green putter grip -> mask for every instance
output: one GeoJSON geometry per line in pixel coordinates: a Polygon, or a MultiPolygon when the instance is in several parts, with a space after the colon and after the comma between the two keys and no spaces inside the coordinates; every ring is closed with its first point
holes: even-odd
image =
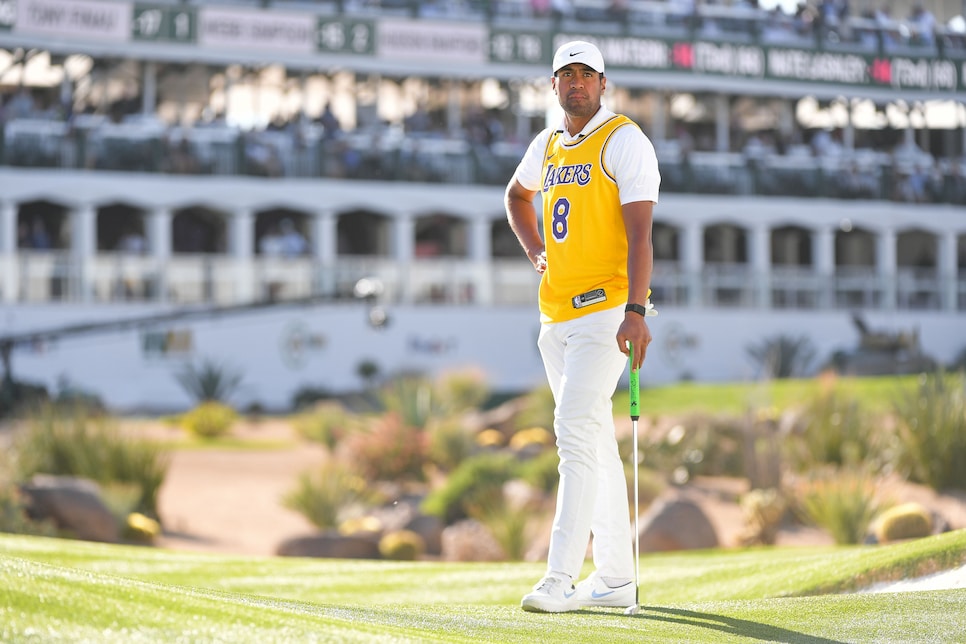
{"type": "MultiPolygon", "coordinates": [[[[629,403],[630,416],[632,420],[638,420],[640,415],[639,406],[640,393],[639,388],[639,370],[631,368],[629,376],[629,395],[630,405],[629,403]]],[[[633,364],[634,350],[633,344],[629,342],[629,364],[633,364]]]]}

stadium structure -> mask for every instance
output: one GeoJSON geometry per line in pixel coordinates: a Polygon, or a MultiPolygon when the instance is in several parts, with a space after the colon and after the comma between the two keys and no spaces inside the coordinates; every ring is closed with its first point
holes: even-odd
{"type": "Polygon", "coordinates": [[[660,311],[642,382],[746,380],[768,372],[749,355],[765,343],[796,341],[815,350],[812,371],[828,364],[857,369],[852,350],[879,347],[892,358],[868,368],[890,373],[963,358],[966,335],[966,24],[952,3],[854,7],[831,0],[786,11],[746,3],[481,1],[477,2],[345,1],[0,0],[0,302],[0,341],[5,377],[92,392],[117,409],[176,409],[191,404],[174,376],[188,364],[217,363],[243,376],[236,404],[284,410],[300,390],[352,391],[363,386],[362,374],[479,368],[494,391],[519,391],[544,382],[536,345],[536,276],[504,220],[503,189],[531,137],[559,114],[548,82],[552,50],[575,37],[598,43],[608,64],[607,106],[636,120],[655,144],[662,172],[662,197],[655,211],[653,300],[660,311]]]}

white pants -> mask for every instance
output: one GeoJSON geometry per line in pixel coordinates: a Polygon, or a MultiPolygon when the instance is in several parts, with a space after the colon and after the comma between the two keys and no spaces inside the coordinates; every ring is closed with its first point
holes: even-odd
{"type": "Polygon", "coordinates": [[[548,557],[548,572],[565,573],[575,580],[579,577],[590,537],[593,533],[593,560],[601,577],[633,579],[633,551],[626,478],[618,451],[611,398],[627,363],[627,357],[617,349],[616,334],[624,315],[623,306],[586,315],[571,321],[542,325],[538,340],[538,344],[556,405],[554,427],[559,458],[559,483],[548,557]]]}

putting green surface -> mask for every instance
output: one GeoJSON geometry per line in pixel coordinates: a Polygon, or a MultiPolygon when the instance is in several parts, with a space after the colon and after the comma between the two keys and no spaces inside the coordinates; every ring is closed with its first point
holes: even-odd
{"type": "Polygon", "coordinates": [[[844,592],[878,581],[902,578],[960,565],[966,557],[966,530],[901,544],[881,547],[770,548],[647,555],[642,558],[641,610],[637,616],[625,616],[622,609],[591,609],[556,615],[526,613],[519,608],[519,599],[543,573],[542,563],[483,564],[228,557],[0,534],[0,642],[630,642],[966,642],[966,590],[865,594],[844,592]]]}

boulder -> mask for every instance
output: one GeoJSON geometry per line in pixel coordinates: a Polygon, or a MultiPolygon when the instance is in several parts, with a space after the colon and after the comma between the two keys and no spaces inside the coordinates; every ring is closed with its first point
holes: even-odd
{"type": "Polygon", "coordinates": [[[342,535],[335,531],[329,531],[313,535],[295,537],[284,541],[276,548],[276,554],[280,556],[330,558],[367,559],[381,559],[378,546],[380,534],[376,533],[359,533],[351,535],[342,535]]]}
{"type": "Polygon", "coordinates": [[[444,528],[442,535],[442,559],[448,561],[503,561],[505,557],[502,548],[486,527],[474,519],[466,519],[444,528]]]}
{"type": "Polygon", "coordinates": [[[423,539],[425,546],[425,554],[436,556],[442,554],[442,536],[444,528],[444,524],[440,518],[435,516],[419,514],[415,516],[405,525],[403,529],[411,531],[417,534],[423,539]]]}
{"type": "Polygon", "coordinates": [[[117,543],[120,539],[120,527],[116,518],[102,500],[99,486],[93,481],[73,477],[38,474],[19,487],[25,496],[28,515],[35,520],[51,520],[58,529],[69,533],[78,539],[112,543],[117,543]]]}
{"type": "Polygon", "coordinates": [[[710,520],[698,504],[691,500],[681,497],[657,499],[640,519],[641,524],[639,536],[641,552],[652,552],[714,548],[719,546],[719,541],[715,530],[710,520]]]}

